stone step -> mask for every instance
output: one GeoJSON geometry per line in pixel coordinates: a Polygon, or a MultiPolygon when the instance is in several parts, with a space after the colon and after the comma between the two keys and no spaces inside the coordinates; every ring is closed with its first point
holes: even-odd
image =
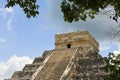
{"type": "MultiPolygon", "coordinates": [[[[30,80],[30,79],[22,79],[22,78],[17,79],[17,80],[30,80]]],[[[16,80],[15,78],[14,80],[16,80]]],[[[13,80],[13,79],[12,79],[13,80]]]]}
{"type": "Polygon", "coordinates": [[[43,57],[37,57],[33,60],[33,64],[39,64],[43,62],[43,57]]]}
{"type": "Polygon", "coordinates": [[[44,59],[49,55],[51,54],[52,50],[48,51],[44,51],[43,55],[42,56],[44,59]]]}
{"type": "Polygon", "coordinates": [[[41,65],[39,64],[26,64],[24,68],[23,67],[23,71],[26,70],[35,70],[41,65]]]}
{"type": "Polygon", "coordinates": [[[13,75],[11,79],[12,80],[22,80],[20,79],[26,80],[27,78],[27,80],[31,78],[31,77],[34,73],[36,71],[32,70],[26,71],[27,70],[23,71],[16,71],[13,75]]]}
{"type": "Polygon", "coordinates": [[[41,56],[43,57],[37,57],[33,60],[33,64],[39,64],[43,62],[47,56],[51,54],[52,51],[44,51],[43,55],[41,56]]]}

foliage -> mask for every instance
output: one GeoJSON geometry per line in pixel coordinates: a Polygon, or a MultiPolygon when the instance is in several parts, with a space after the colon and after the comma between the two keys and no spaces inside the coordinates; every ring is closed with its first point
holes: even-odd
{"type": "MultiPolygon", "coordinates": [[[[118,18],[119,16],[120,18],[120,0],[63,0],[63,1],[61,5],[61,11],[63,12],[64,16],[64,20],[71,23],[71,22],[76,21],[82,20],[85,21],[87,17],[89,17],[93,19],[95,16],[96,15],[100,12],[101,9],[104,9],[108,7],[108,6],[112,6],[115,12],[113,16],[110,16],[110,18],[111,18],[117,22],[118,18]]],[[[108,12],[112,12],[110,9],[109,11],[105,11],[108,12]]]]}
{"type": "MultiPolygon", "coordinates": [[[[110,16],[110,18],[111,18],[117,22],[118,18],[120,15],[120,0],[63,0],[63,2],[61,4],[61,11],[63,12],[64,16],[64,20],[70,22],[70,23],[74,21],[77,21],[81,20],[85,21],[87,17],[94,18],[96,14],[97,15],[100,11],[100,9],[104,9],[109,6],[112,6],[113,7],[115,12],[113,16],[110,16]]],[[[5,7],[12,7],[16,5],[19,5],[23,10],[26,15],[26,17],[30,18],[33,17],[37,16],[39,13],[38,9],[39,7],[38,3],[37,5],[37,0],[7,0],[7,3],[5,7]]],[[[111,12],[112,12],[111,9],[110,11],[106,11],[106,13],[111,12]]]]}
{"type": "Polygon", "coordinates": [[[120,54],[116,56],[112,53],[110,53],[108,57],[105,58],[106,63],[107,63],[105,67],[103,69],[108,73],[110,74],[103,80],[120,80],[120,54]]]}
{"type": "Polygon", "coordinates": [[[23,10],[26,15],[27,18],[29,18],[37,16],[39,14],[38,9],[39,8],[38,4],[35,3],[38,1],[34,0],[7,0],[7,5],[6,3],[5,7],[9,7],[7,8],[12,7],[16,5],[19,5],[23,10]]]}

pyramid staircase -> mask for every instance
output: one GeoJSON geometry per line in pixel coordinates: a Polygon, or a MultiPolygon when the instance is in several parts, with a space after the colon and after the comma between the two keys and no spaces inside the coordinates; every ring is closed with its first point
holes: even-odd
{"type": "Polygon", "coordinates": [[[72,49],[68,49],[54,50],[52,53],[52,55],[41,70],[39,72],[37,75],[38,76],[36,76],[30,80],[59,80],[65,70],[71,59],[74,54],[76,53],[77,49],[78,48],[70,48],[72,49]]]}

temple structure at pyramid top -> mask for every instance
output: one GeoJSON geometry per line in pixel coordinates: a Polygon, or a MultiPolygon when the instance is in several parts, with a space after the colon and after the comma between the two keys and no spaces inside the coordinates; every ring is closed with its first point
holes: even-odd
{"type": "Polygon", "coordinates": [[[71,48],[75,47],[86,46],[90,47],[97,51],[98,53],[99,49],[99,44],[93,36],[87,31],[79,31],[77,32],[73,32],[61,34],[55,35],[55,49],[71,48]]]}
{"type": "Polygon", "coordinates": [[[104,60],[100,54],[98,53],[99,51],[99,44],[91,34],[87,31],[79,31],[77,32],[73,32],[61,34],[56,34],[55,37],[55,49],[51,50],[47,50],[43,53],[42,57],[37,57],[33,60],[32,64],[26,64],[24,68],[20,71],[15,71],[11,78],[9,79],[4,79],[7,80],[103,80],[103,78],[108,74],[101,70],[100,68],[105,66],[106,64],[104,60]]]}

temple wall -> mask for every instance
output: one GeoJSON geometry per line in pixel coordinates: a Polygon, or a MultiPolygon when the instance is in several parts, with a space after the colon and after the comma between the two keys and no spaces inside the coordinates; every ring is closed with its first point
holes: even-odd
{"type": "Polygon", "coordinates": [[[68,45],[70,45],[70,48],[84,46],[88,46],[94,48],[98,53],[99,49],[99,44],[95,39],[95,38],[91,36],[91,34],[87,31],[82,31],[80,32],[74,32],[62,34],[55,35],[55,49],[59,49],[68,48],[68,45]]]}

